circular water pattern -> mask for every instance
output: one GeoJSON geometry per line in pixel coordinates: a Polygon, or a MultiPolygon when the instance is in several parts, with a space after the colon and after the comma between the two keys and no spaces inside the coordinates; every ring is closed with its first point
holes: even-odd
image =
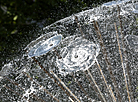
{"type": "Polygon", "coordinates": [[[55,47],[60,43],[62,39],[62,35],[56,35],[46,40],[43,40],[39,42],[31,48],[28,54],[30,57],[39,56],[44,54],[48,52],[55,47]]]}
{"type": "Polygon", "coordinates": [[[61,59],[57,59],[57,65],[59,69],[60,73],[65,75],[70,73],[72,72],[76,72],[82,70],[84,71],[91,67],[95,62],[95,59],[98,54],[100,50],[99,45],[95,44],[96,43],[90,42],[90,41],[80,37],[79,37],[74,40],[75,41],[70,42],[68,46],[61,49],[61,53],[60,51],[62,57],[61,59]]]}
{"type": "MultiPolygon", "coordinates": [[[[52,71],[56,73],[56,74],[78,98],[82,102],[87,102],[91,99],[94,102],[99,102],[99,93],[94,90],[92,86],[87,77],[82,71],[89,69],[99,88],[103,94],[107,102],[112,102],[112,99],[110,97],[110,93],[109,95],[105,86],[104,88],[104,82],[95,63],[95,56],[99,64],[100,65],[108,85],[110,85],[117,101],[118,102],[117,94],[115,90],[114,83],[112,83],[112,79],[110,76],[110,71],[108,71],[108,66],[105,60],[105,57],[101,47],[101,50],[98,44],[101,41],[96,34],[97,32],[93,25],[93,20],[97,21],[102,38],[105,50],[107,53],[107,58],[110,62],[111,67],[118,87],[119,93],[121,94],[122,102],[129,102],[128,98],[127,91],[125,87],[124,77],[119,53],[118,48],[118,44],[115,31],[114,23],[116,23],[118,29],[118,33],[119,37],[121,50],[123,58],[127,57],[129,68],[130,80],[132,91],[130,94],[132,93],[133,98],[132,102],[137,102],[137,96],[138,96],[136,83],[137,83],[138,58],[137,47],[137,23],[138,15],[133,12],[134,5],[137,2],[126,2],[125,4],[119,5],[121,9],[121,17],[123,29],[124,36],[129,35],[126,37],[127,44],[126,48],[123,48],[121,37],[121,33],[120,24],[118,16],[118,9],[117,5],[110,7],[106,7],[101,6],[81,12],[74,15],[78,17],[78,22],[80,25],[79,29],[73,15],[58,21],[44,28],[39,38],[33,41],[26,47],[28,52],[35,46],[39,43],[40,44],[34,52],[39,53],[38,47],[41,53],[41,46],[42,48],[42,52],[46,41],[55,35],[60,34],[66,38],[54,49],[57,50],[57,54],[53,51],[43,56],[37,57],[36,58],[44,68],[48,71],[52,71]],[[80,88],[78,84],[77,86],[76,80],[78,80],[88,95],[86,95],[80,88]],[[58,59],[57,57],[58,51],[62,58],[63,59],[58,59]],[[86,38],[84,39],[81,34],[80,27],[86,38]],[[126,57],[122,49],[124,49],[128,52],[126,57]],[[69,74],[73,72],[75,78],[74,78],[69,74]],[[134,35],[133,39],[131,35],[134,35]],[[67,75],[65,76],[59,74],[61,74],[67,75]],[[86,98],[88,96],[91,98],[86,98]]],[[[0,73],[0,101],[4,102],[23,101],[38,102],[42,99],[48,102],[56,102],[46,91],[47,90],[55,97],[59,99],[59,102],[65,102],[69,101],[69,96],[59,87],[57,85],[41,68],[38,64],[37,64],[27,55],[23,53],[22,57],[18,56],[14,59],[8,64],[3,67],[0,73]],[[13,82],[17,82],[14,85],[13,82]],[[31,78],[30,80],[29,75],[31,78]]],[[[49,47],[53,46],[53,43],[48,45],[49,47]]],[[[125,69],[126,67],[125,58],[124,60],[125,69]]]]}

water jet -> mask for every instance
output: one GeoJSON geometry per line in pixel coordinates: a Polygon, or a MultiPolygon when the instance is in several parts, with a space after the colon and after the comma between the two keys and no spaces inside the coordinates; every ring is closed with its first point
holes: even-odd
{"type": "Polygon", "coordinates": [[[132,10],[136,9],[137,1],[131,0],[127,2],[123,2],[123,4],[118,4],[111,7],[105,6],[101,6],[75,14],[71,16],[58,21],[44,28],[43,29],[43,34],[37,39],[31,42],[25,49],[24,53],[22,53],[22,57],[18,56],[14,60],[2,67],[0,78],[0,101],[4,102],[11,101],[28,101],[32,102],[37,101],[55,101],[68,102],[79,101],[83,102],[92,101],[99,102],[97,101],[114,102],[122,101],[127,102],[131,101],[133,102],[137,102],[137,76],[138,65],[137,42],[137,18],[137,14],[132,10]],[[55,43],[48,43],[49,49],[40,50],[42,46],[42,49],[47,46],[45,41],[49,41],[53,38],[57,39],[56,45],[55,43]],[[127,95],[129,90],[130,97],[127,95]],[[123,9],[125,12],[121,13],[123,9]],[[116,38],[116,31],[118,35],[116,38]],[[116,29],[114,24],[114,23],[116,24],[116,29]],[[33,53],[29,53],[30,50],[33,53]],[[69,60],[65,60],[66,57],[69,60]],[[130,69],[127,71],[127,67],[130,69]]]}

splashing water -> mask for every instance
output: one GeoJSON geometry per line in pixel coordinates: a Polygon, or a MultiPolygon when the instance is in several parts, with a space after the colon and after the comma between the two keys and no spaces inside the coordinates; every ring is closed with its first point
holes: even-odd
{"type": "Polygon", "coordinates": [[[138,36],[134,35],[128,35],[125,37],[128,44],[131,50],[132,49],[134,50],[132,51],[138,52],[138,36]]]}
{"type": "Polygon", "coordinates": [[[134,5],[133,12],[137,14],[138,14],[138,3],[135,3],[134,5]]]}
{"type": "Polygon", "coordinates": [[[127,2],[130,2],[132,0],[119,0],[117,1],[113,1],[106,3],[103,4],[103,6],[109,7],[110,5],[110,7],[119,5],[124,4],[127,2]]]}
{"type": "Polygon", "coordinates": [[[23,102],[27,101],[32,102],[40,101],[51,102],[59,101],[60,102],[71,102],[75,101],[88,102],[88,101],[93,102],[103,101],[108,102],[119,102],[120,100],[123,102],[137,102],[138,98],[137,81],[138,73],[138,28],[137,1],[126,0],[124,1],[113,1],[102,5],[98,7],[75,14],[71,16],[58,21],[44,28],[42,34],[39,38],[32,42],[26,47],[27,53],[24,51],[21,57],[17,56],[17,58],[2,67],[2,69],[0,72],[0,101],[5,102],[19,101],[23,102]],[[114,23],[116,23],[117,29],[115,29],[114,23]],[[118,38],[115,36],[118,30],[118,38]],[[114,87],[115,83],[118,89],[118,93],[115,85],[114,87]],[[127,91],[126,84],[129,86],[127,91]],[[35,56],[38,56],[34,59],[31,59],[35,56]],[[55,42],[50,44],[49,41],[55,42]],[[96,20],[97,24],[93,22],[96,20]],[[118,97],[120,93],[121,98],[118,97]],[[78,21],[74,18],[77,17],[78,21]],[[121,69],[123,65],[124,69],[121,69]],[[123,78],[126,76],[127,79],[123,78]],[[122,57],[119,56],[122,54],[122,57]]]}
{"type": "Polygon", "coordinates": [[[51,38],[46,40],[47,41],[43,40],[42,40],[35,45],[31,48],[28,54],[30,57],[39,56],[44,54],[48,52],[53,48],[57,46],[60,42],[62,38],[62,35],[57,35],[51,38]]]}

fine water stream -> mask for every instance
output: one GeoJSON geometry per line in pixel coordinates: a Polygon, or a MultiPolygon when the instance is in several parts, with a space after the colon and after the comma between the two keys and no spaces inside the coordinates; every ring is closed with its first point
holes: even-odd
{"type": "Polygon", "coordinates": [[[122,1],[114,1],[103,4],[96,8],[90,9],[73,15],[60,20],[44,28],[40,35],[40,37],[33,41],[24,48],[21,56],[18,56],[13,60],[3,66],[0,72],[0,102],[67,102],[138,102],[138,1],[132,0],[124,0],[122,1]]]}

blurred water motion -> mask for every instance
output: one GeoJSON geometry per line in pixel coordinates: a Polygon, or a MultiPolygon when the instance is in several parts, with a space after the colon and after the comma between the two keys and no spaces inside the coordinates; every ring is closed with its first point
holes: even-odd
{"type": "Polygon", "coordinates": [[[131,1],[132,0],[117,0],[119,1],[114,1],[108,2],[103,4],[103,6],[110,7],[108,6],[112,7],[110,6],[115,6],[119,5],[124,4],[131,1]]]}
{"type": "MultiPolygon", "coordinates": [[[[26,48],[28,52],[32,47],[40,41],[42,43],[35,48],[41,49],[41,46],[44,47],[48,44],[42,41],[49,41],[48,39],[57,37],[57,42],[50,44],[49,42],[49,49],[45,49],[39,52],[39,50],[34,50],[35,53],[29,55],[24,51],[21,56],[19,56],[10,62],[2,68],[0,78],[0,101],[4,102],[19,101],[27,101],[36,102],[44,100],[48,102],[55,101],[44,89],[47,89],[54,97],[58,98],[61,102],[65,102],[69,101],[69,96],[65,94],[65,92],[56,85],[53,79],[52,79],[41,69],[39,65],[34,62],[30,57],[35,55],[37,60],[42,64],[45,69],[49,71],[54,71],[58,76],[79,99],[80,101],[84,102],[88,102],[89,99],[76,83],[76,80],[78,80],[84,88],[86,92],[90,97],[92,101],[100,101],[98,97],[99,94],[93,89],[87,78],[83,73],[88,67],[101,91],[107,102],[111,102],[112,101],[105,87],[104,86],[104,82],[95,63],[94,58],[96,57],[99,63],[104,74],[108,84],[110,84],[112,89],[114,90],[113,84],[109,74],[105,60],[104,55],[100,49],[101,45],[99,45],[99,39],[96,34],[97,32],[93,26],[93,21],[96,20],[98,24],[104,44],[104,48],[106,48],[107,55],[107,59],[110,60],[113,72],[115,76],[123,102],[128,102],[127,91],[125,87],[123,72],[122,70],[120,56],[118,51],[118,47],[117,42],[114,25],[114,21],[117,25],[117,26],[121,49],[125,49],[127,52],[127,56],[130,74],[131,78],[130,82],[131,82],[132,95],[136,101],[137,99],[137,81],[138,73],[137,75],[138,61],[137,39],[138,31],[138,15],[135,13],[133,13],[134,4],[137,2],[133,0],[134,1],[122,2],[126,5],[119,5],[121,9],[121,18],[123,29],[122,29],[127,42],[125,44],[127,48],[123,48],[121,38],[121,27],[118,16],[119,16],[119,11],[117,5],[110,8],[106,6],[101,6],[78,13],[66,18],[60,20],[50,25],[45,27],[39,39],[32,41],[26,48]],[[75,16],[79,17],[78,18],[78,22],[80,25],[80,29],[75,20],[75,16]],[[84,33],[85,38],[86,39],[82,38],[81,31],[84,33]],[[69,74],[67,74],[72,72],[75,77],[75,79],[69,74]],[[57,45],[54,49],[55,51],[50,50],[52,49],[54,44],[57,45]],[[60,59],[58,58],[57,53],[63,57],[60,59]],[[27,75],[29,75],[33,80],[29,79],[27,75]],[[60,74],[62,73],[65,74],[66,71],[66,76],[60,74]],[[62,66],[66,63],[66,67],[62,66]],[[61,41],[62,37],[65,38],[61,41]],[[54,36],[58,34],[62,35],[54,36]],[[40,56],[38,55],[43,54],[40,56]],[[38,86],[41,85],[42,87],[38,86]]],[[[126,57],[124,53],[122,53],[123,57],[126,57]]],[[[116,93],[114,91],[116,97],[116,93]]],[[[116,100],[118,101],[117,97],[116,100]]],[[[137,9],[137,7],[134,8],[137,9]]]]}
{"type": "Polygon", "coordinates": [[[51,50],[55,47],[60,43],[62,39],[62,35],[55,35],[57,36],[53,36],[53,37],[46,40],[42,40],[35,45],[31,48],[28,54],[30,57],[39,56],[45,54],[51,50]]]}
{"type": "Polygon", "coordinates": [[[134,5],[133,12],[137,14],[138,14],[138,3],[135,3],[134,5]]]}

